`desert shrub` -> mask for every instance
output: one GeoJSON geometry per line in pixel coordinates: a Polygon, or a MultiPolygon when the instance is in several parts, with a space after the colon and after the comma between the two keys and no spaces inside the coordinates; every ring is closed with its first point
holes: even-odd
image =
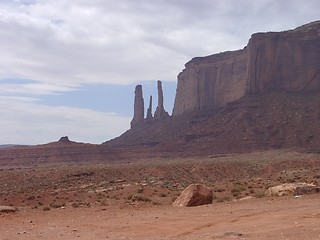
{"type": "Polygon", "coordinates": [[[70,205],[74,208],[78,208],[80,206],[79,203],[75,202],[74,202],[70,205]]]}
{"type": "Polygon", "coordinates": [[[224,196],[222,197],[217,199],[217,202],[220,202],[231,201],[231,197],[229,196],[224,196]]]}
{"type": "Polygon", "coordinates": [[[141,193],[145,190],[142,188],[138,188],[137,191],[137,193],[141,193]]]}
{"type": "Polygon", "coordinates": [[[53,201],[53,202],[50,203],[50,207],[55,208],[59,208],[65,206],[65,203],[58,203],[53,201]]]}
{"type": "Polygon", "coordinates": [[[241,194],[241,190],[238,188],[234,188],[230,190],[232,191],[231,192],[235,198],[236,197],[239,196],[241,194]]]}
{"type": "Polygon", "coordinates": [[[260,191],[256,193],[255,192],[254,197],[258,198],[262,198],[265,197],[265,191],[260,191]]]}
{"type": "Polygon", "coordinates": [[[27,200],[31,201],[29,200],[35,200],[37,198],[33,195],[32,195],[28,197],[27,196],[27,200]]]}
{"type": "Polygon", "coordinates": [[[213,191],[215,192],[224,192],[226,190],[222,188],[218,188],[213,191]]]}
{"type": "Polygon", "coordinates": [[[145,196],[141,195],[133,195],[131,198],[132,201],[140,201],[147,202],[151,202],[151,199],[145,196]]]}
{"type": "Polygon", "coordinates": [[[49,211],[51,209],[49,208],[51,207],[47,206],[43,208],[43,211],[49,211]]]}
{"type": "Polygon", "coordinates": [[[315,175],[314,176],[315,179],[320,179],[320,173],[315,175]]]}

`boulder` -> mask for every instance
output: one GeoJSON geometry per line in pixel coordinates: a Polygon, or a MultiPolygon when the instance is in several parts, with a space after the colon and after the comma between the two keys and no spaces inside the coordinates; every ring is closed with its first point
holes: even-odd
{"type": "Polygon", "coordinates": [[[314,193],[319,192],[320,188],[313,184],[303,183],[286,183],[277,186],[271,187],[270,188],[266,190],[266,195],[269,196],[280,196],[278,197],[289,195],[301,195],[314,193]]]}
{"type": "Polygon", "coordinates": [[[212,204],[213,198],[213,193],[211,189],[203,185],[197,184],[191,184],[182,192],[178,198],[174,201],[173,206],[178,206],[191,207],[209,204],[212,204]]]}
{"type": "Polygon", "coordinates": [[[14,207],[10,206],[0,206],[0,214],[2,212],[7,213],[11,212],[15,212],[18,210],[14,207]]]}

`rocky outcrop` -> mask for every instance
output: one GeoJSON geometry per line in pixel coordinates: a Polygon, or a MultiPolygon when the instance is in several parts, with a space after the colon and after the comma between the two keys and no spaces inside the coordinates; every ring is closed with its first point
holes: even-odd
{"type": "Polygon", "coordinates": [[[134,108],[134,114],[133,118],[131,122],[131,128],[139,127],[139,126],[143,125],[144,121],[144,102],[142,90],[142,85],[137,85],[135,89],[134,108]]]}
{"type": "Polygon", "coordinates": [[[202,110],[218,106],[222,106],[234,101],[250,93],[259,93],[271,91],[281,91],[296,92],[314,90],[320,90],[320,20],[290,31],[280,32],[257,33],[252,35],[247,46],[243,49],[238,51],[226,52],[205,57],[198,57],[193,59],[185,65],[185,69],[178,75],[178,83],[176,96],[174,106],[173,116],[177,116],[187,112],[202,110]]]}
{"type": "Polygon", "coordinates": [[[182,206],[187,207],[191,207],[209,204],[212,204],[213,198],[213,193],[211,189],[203,185],[197,184],[191,184],[182,192],[178,198],[174,201],[173,206],[177,206],[181,207],[182,206]]]}
{"type": "Polygon", "coordinates": [[[272,187],[271,187],[266,191],[266,195],[269,196],[280,196],[278,197],[289,195],[302,195],[314,193],[319,192],[320,189],[313,184],[303,183],[287,183],[272,187]]]}
{"type": "Polygon", "coordinates": [[[158,96],[158,105],[155,112],[154,117],[157,120],[161,120],[166,118],[170,115],[165,111],[163,103],[163,97],[162,82],[160,81],[157,82],[158,96]]]}
{"type": "Polygon", "coordinates": [[[16,212],[17,210],[17,208],[10,206],[0,206],[0,213],[5,213],[16,212]]]}
{"type": "Polygon", "coordinates": [[[58,142],[61,143],[70,143],[71,142],[68,137],[69,136],[63,136],[65,137],[61,137],[58,142]]]}
{"type": "Polygon", "coordinates": [[[142,85],[137,85],[135,89],[134,108],[134,116],[131,122],[131,129],[134,128],[143,126],[147,124],[149,124],[157,120],[162,120],[170,116],[169,115],[166,111],[165,111],[163,103],[164,102],[162,86],[161,80],[157,82],[158,94],[158,105],[154,114],[154,118],[152,115],[152,96],[150,96],[149,105],[147,112],[146,118],[144,118],[144,101],[143,96],[142,85]]]}

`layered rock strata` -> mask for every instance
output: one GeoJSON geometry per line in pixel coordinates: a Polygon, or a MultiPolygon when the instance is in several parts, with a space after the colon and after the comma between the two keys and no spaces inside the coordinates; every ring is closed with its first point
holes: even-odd
{"type": "Polygon", "coordinates": [[[178,75],[178,83],[176,96],[174,105],[173,116],[177,116],[189,112],[203,110],[218,106],[222,106],[234,101],[250,93],[261,93],[271,91],[280,91],[297,92],[315,90],[320,90],[320,20],[303,26],[290,31],[280,32],[257,33],[252,35],[247,46],[241,50],[221,53],[205,57],[200,57],[194,58],[185,65],[185,69],[178,75]]]}

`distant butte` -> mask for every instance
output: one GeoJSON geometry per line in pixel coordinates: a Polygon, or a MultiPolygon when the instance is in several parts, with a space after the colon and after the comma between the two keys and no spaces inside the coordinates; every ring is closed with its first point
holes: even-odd
{"type": "Polygon", "coordinates": [[[157,81],[158,97],[158,106],[153,114],[152,109],[152,97],[150,97],[147,113],[145,111],[142,85],[136,85],[134,99],[134,113],[130,129],[118,137],[99,145],[71,142],[68,137],[63,137],[57,142],[35,146],[20,146],[0,149],[0,164],[7,168],[11,166],[25,166],[41,164],[89,162],[94,163],[98,162],[141,159],[210,156],[214,157],[229,153],[245,153],[273,149],[296,148],[311,152],[319,152],[320,138],[320,21],[316,21],[288,31],[278,32],[256,33],[251,36],[247,45],[241,50],[226,52],[203,57],[197,57],[186,63],[185,68],[179,75],[173,111],[171,116],[165,111],[163,103],[165,101],[161,82],[157,81]]]}
{"type": "MultiPolygon", "coordinates": [[[[245,152],[266,149],[297,147],[312,149],[320,145],[319,109],[320,97],[320,21],[315,21],[292,30],[280,32],[254,33],[246,46],[241,50],[225,52],[204,57],[195,57],[185,65],[185,69],[179,74],[173,112],[170,118],[164,118],[159,121],[142,121],[139,129],[132,128],[121,136],[108,142],[109,146],[130,146],[134,147],[149,146],[158,147],[167,151],[200,154],[234,152],[245,152]]],[[[158,81],[159,109],[161,109],[161,86],[158,81]]],[[[161,116],[157,109],[154,118],[161,116]]]]}

